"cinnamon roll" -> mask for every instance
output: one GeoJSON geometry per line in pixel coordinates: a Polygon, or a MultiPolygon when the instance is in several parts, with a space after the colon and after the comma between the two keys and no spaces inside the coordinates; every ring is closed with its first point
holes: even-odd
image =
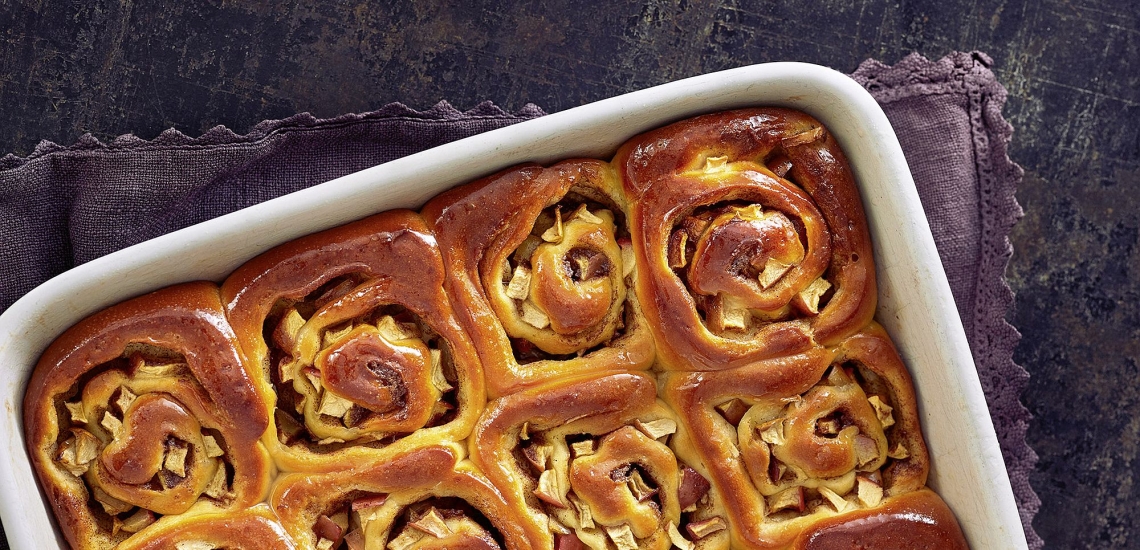
{"type": "Polygon", "coordinates": [[[626,221],[627,205],[616,175],[607,163],[593,160],[569,160],[547,168],[535,165],[517,167],[439,195],[422,210],[438,237],[449,271],[448,285],[483,362],[491,395],[501,395],[550,379],[603,371],[648,369],[653,357],[653,342],[635,294],[629,290],[637,277],[626,221]]]}
{"type": "Polygon", "coordinates": [[[650,549],[720,549],[728,547],[727,515],[711,496],[707,478],[676,457],[670,443],[678,425],[673,413],[657,399],[654,380],[641,373],[618,373],[549,383],[492,401],[480,420],[471,439],[472,458],[520,510],[518,519],[534,526],[544,536],[537,548],[650,549]]]}
{"type": "Polygon", "coordinates": [[[624,144],[614,161],[621,173],[631,206],[630,225],[639,271],[638,290],[645,313],[658,339],[663,369],[712,370],[739,367],[758,360],[802,352],[815,343],[832,346],[870,322],[875,309],[876,287],[871,245],[861,202],[846,158],[831,134],[819,123],[804,113],[783,109],[752,109],[700,116],[643,134],[624,144]]]}
{"type": "Polygon", "coordinates": [[[444,270],[435,241],[420,218],[411,211],[392,211],[283,244],[244,264],[223,283],[222,293],[228,315],[255,368],[257,386],[275,405],[266,444],[282,469],[315,471],[339,468],[352,461],[380,459],[386,453],[439,439],[461,440],[469,433],[484,400],[483,380],[477,357],[468,337],[455,320],[448,296],[443,292],[444,270]]]}
{"type": "Polygon", "coordinates": [[[61,335],[42,356],[29,383],[24,401],[24,422],[31,460],[67,541],[75,548],[108,548],[129,540],[159,519],[195,511],[238,510],[262,501],[274,470],[260,439],[268,424],[268,404],[262,400],[246,370],[236,337],[224,316],[216,285],[209,283],[187,283],[123,302],[85,319],[61,335]]]}
{"type": "Polygon", "coordinates": [[[260,504],[248,509],[228,512],[215,512],[166,517],[148,528],[137,537],[130,538],[115,550],[163,550],[173,548],[179,550],[294,550],[297,546],[285,531],[267,505],[260,504]]]}
{"type": "Polygon", "coordinates": [[[287,530],[304,548],[362,550],[366,548],[385,548],[393,550],[465,549],[478,550],[525,550],[538,547],[525,525],[515,520],[516,512],[497,489],[467,460],[460,460],[462,449],[456,444],[445,444],[409,450],[384,461],[326,474],[291,474],[283,476],[274,488],[270,502],[287,530]]]}
{"type": "MultiPolygon", "coordinates": [[[[729,514],[734,548],[783,548],[802,531],[832,517],[870,517],[862,511],[879,509],[892,498],[923,489],[929,469],[929,459],[918,421],[916,401],[910,377],[884,331],[875,323],[832,348],[817,347],[798,355],[764,361],[734,370],[697,373],[672,372],[663,376],[663,398],[678,411],[682,420],[676,447],[680,458],[702,466],[729,514]]],[[[939,527],[947,532],[958,532],[956,524],[939,527]]],[[[901,519],[895,530],[911,529],[901,519]]],[[[889,514],[883,512],[876,521],[888,522],[889,514]]]]}

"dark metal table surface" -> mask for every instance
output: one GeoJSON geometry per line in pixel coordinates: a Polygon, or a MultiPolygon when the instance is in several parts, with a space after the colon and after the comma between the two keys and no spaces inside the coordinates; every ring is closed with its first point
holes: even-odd
{"type": "Polygon", "coordinates": [[[308,111],[320,116],[371,110],[395,99],[423,109],[444,98],[463,109],[487,98],[510,110],[532,101],[551,112],[682,77],[759,62],[785,60],[814,62],[849,72],[868,56],[891,64],[914,50],[933,59],[953,50],[982,50],[993,56],[994,70],[1011,94],[1004,114],[1016,128],[1011,156],[1027,170],[1018,197],[1027,214],[1013,232],[1014,255],[1007,275],[1018,297],[1009,319],[1025,334],[1015,358],[1033,375],[1023,400],[1035,416],[1028,439],[1041,458],[1032,482],[1044,502],[1034,525],[1050,547],[1140,547],[1140,516],[1137,509],[1140,440],[1140,249],[1140,13],[1130,0],[786,0],[748,3],[729,0],[618,1],[595,4],[512,1],[325,2],[158,2],[151,0],[1,1],[0,6],[0,153],[28,154],[42,138],[69,145],[87,131],[104,140],[127,132],[151,139],[170,126],[195,136],[220,123],[242,133],[258,121],[308,111]]]}

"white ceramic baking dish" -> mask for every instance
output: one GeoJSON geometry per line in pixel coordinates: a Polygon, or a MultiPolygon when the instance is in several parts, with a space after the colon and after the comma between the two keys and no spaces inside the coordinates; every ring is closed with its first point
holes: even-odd
{"type": "Polygon", "coordinates": [[[1008,477],[968,345],[918,196],[901,148],[885,115],[869,94],[845,75],[823,67],[797,63],[773,63],[708,74],[609,99],[462,140],[374,167],[131,247],[80,266],[45,283],[14,304],[0,318],[0,395],[7,413],[0,425],[0,437],[7,452],[0,459],[0,516],[12,549],[52,545],[50,511],[34,479],[25,450],[20,413],[24,386],[41,351],[63,330],[91,313],[122,300],[175,283],[199,279],[221,280],[248,258],[285,241],[395,207],[417,207],[442,190],[512,165],[528,161],[547,163],[575,156],[609,158],[620,144],[636,134],[695,114],[747,106],[777,105],[801,109],[820,119],[840,141],[853,166],[865,204],[874,241],[880,293],[877,318],[890,332],[913,374],[933,466],[930,483],[954,510],[973,548],[1025,548],[1026,544],[1008,477]]]}

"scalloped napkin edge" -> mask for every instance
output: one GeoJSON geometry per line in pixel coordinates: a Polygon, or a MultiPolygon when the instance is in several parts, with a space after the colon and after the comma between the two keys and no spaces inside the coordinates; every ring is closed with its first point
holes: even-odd
{"type": "Polygon", "coordinates": [[[332,118],[320,119],[306,111],[281,119],[261,121],[244,134],[238,134],[224,125],[217,125],[197,137],[190,136],[172,127],[150,140],[145,140],[132,134],[123,134],[106,143],[90,133],[83,134],[73,145],[66,146],[47,140],[41,141],[29,155],[23,157],[10,153],[0,158],[0,172],[17,169],[36,159],[55,153],[102,150],[109,151],[125,151],[144,149],[223,146],[237,144],[255,144],[282,132],[302,130],[317,130],[379,119],[391,120],[400,119],[446,123],[484,118],[502,119],[516,118],[520,121],[545,115],[542,109],[530,102],[514,112],[509,112],[489,101],[484,101],[466,111],[459,110],[443,99],[427,110],[417,110],[399,102],[388,103],[379,109],[370,112],[342,114],[332,118]]]}

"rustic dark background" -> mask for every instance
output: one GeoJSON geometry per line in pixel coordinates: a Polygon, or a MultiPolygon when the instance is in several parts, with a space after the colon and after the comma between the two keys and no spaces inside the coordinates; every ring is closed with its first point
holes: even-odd
{"type": "Polygon", "coordinates": [[[445,98],[463,110],[487,98],[510,110],[532,102],[551,112],[682,77],[759,62],[786,60],[814,62],[850,73],[868,56],[892,63],[915,51],[933,59],[953,50],[983,50],[994,58],[994,70],[1011,94],[1004,114],[1016,128],[1010,155],[1027,170],[1018,196],[1027,214],[1013,232],[1014,256],[1007,276],[1018,297],[1009,318],[1025,335],[1015,357],[1033,376],[1024,400],[1035,416],[1028,439],[1041,458],[1033,483],[1044,503],[1034,525],[1051,548],[1140,546],[1140,514],[1137,509],[1140,438],[1140,276],[1140,201],[1140,11],[1131,0],[777,0],[751,3],[722,0],[611,1],[591,6],[519,1],[322,2],[97,0],[0,1],[0,153],[29,154],[41,139],[69,145],[86,132],[105,140],[126,132],[151,139],[170,126],[195,136],[220,123],[242,133],[258,121],[308,111],[322,117],[371,110],[395,99],[423,109],[445,98]]]}

